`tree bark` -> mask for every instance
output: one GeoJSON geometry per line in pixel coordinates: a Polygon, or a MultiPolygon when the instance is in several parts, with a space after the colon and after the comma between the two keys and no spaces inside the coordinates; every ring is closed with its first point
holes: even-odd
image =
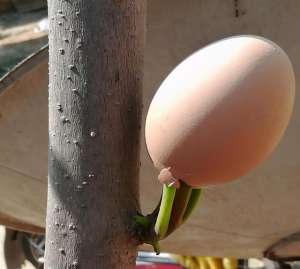
{"type": "Polygon", "coordinates": [[[49,37],[49,164],[48,199],[46,227],[46,269],[59,269],[134,268],[138,242],[129,232],[131,217],[139,208],[138,185],[140,130],[141,126],[142,88],[145,0],[48,0],[50,28],[49,37]]]}

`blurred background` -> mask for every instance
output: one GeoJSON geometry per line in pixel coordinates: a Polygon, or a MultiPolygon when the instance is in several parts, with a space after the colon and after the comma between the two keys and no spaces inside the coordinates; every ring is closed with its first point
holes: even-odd
{"type": "MultiPolygon", "coordinates": [[[[43,47],[48,44],[48,30],[47,7],[46,0],[0,0],[0,76],[1,78],[23,60],[43,47]]],[[[139,256],[137,260],[137,268],[168,269],[184,268],[199,269],[246,269],[250,268],[257,269],[261,269],[300,268],[299,262],[276,262],[265,259],[239,259],[239,257],[230,257],[226,258],[183,256],[164,253],[158,256],[151,252],[139,252],[139,256]]],[[[43,259],[45,247],[45,240],[44,235],[36,235],[19,231],[0,226],[0,269],[26,269],[43,268],[43,259]]],[[[242,11],[234,9],[234,16],[243,16],[242,11]]],[[[236,5],[237,1],[227,0],[223,0],[233,5],[236,5]]],[[[177,60],[174,56],[174,62],[178,62],[179,56],[177,56],[177,60]]]]}

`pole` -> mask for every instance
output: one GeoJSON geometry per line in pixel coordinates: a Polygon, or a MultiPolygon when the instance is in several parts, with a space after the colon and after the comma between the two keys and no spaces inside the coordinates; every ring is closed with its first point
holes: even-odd
{"type": "Polygon", "coordinates": [[[49,170],[46,230],[46,269],[79,268],[89,269],[102,268],[134,268],[138,242],[129,234],[130,218],[139,208],[138,194],[139,154],[142,100],[142,94],[145,0],[48,0],[50,26],[49,35],[49,170]]]}

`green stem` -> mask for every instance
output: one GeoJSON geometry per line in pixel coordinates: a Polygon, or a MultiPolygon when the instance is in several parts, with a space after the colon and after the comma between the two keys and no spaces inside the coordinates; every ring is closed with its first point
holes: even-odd
{"type": "Polygon", "coordinates": [[[135,222],[141,225],[146,229],[151,225],[151,221],[150,217],[146,216],[138,215],[136,215],[132,218],[136,221],[135,222]]]}
{"type": "Polygon", "coordinates": [[[168,186],[164,184],[163,187],[163,192],[160,206],[159,211],[154,228],[158,239],[163,239],[168,229],[170,219],[174,200],[176,192],[176,188],[174,187],[168,187],[168,186]]]}
{"type": "Polygon", "coordinates": [[[173,232],[174,232],[175,229],[181,225],[183,217],[186,211],[190,198],[192,192],[192,188],[185,183],[181,181],[180,183],[180,187],[181,188],[177,189],[174,201],[169,225],[168,230],[165,236],[166,237],[173,232]]]}
{"type": "Polygon", "coordinates": [[[134,220],[138,226],[136,231],[139,235],[140,241],[152,245],[156,253],[160,254],[159,240],[163,239],[173,232],[177,228],[186,221],[189,216],[190,216],[198,201],[201,193],[201,189],[193,189],[183,182],[181,182],[179,189],[165,185],[163,185],[163,190],[160,202],[152,213],[145,216],[138,214],[134,216],[134,220]]]}
{"type": "Polygon", "coordinates": [[[182,223],[184,223],[189,217],[196,206],[202,192],[202,190],[200,189],[192,189],[191,195],[187,206],[186,210],[182,219],[182,223]]]}
{"type": "Polygon", "coordinates": [[[152,244],[154,251],[156,254],[157,255],[159,255],[161,250],[160,249],[159,241],[157,240],[158,241],[154,241],[152,244]]]}

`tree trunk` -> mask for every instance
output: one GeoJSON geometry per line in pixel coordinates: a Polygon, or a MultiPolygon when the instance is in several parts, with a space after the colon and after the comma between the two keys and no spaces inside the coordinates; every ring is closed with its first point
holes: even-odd
{"type": "Polygon", "coordinates": [[[137,246],[137,241],[129,232],[130,216],[136,212],[139,206],[138,197],[139,150],[141,121],[144,32],[144,18],[145,0],[48,0],[50,26],[49,39],[49,82],[49,172],[46,241],[46,269],[73,269],[82,268],[86,269],[105,268],[134,268],[137,246]]]}

